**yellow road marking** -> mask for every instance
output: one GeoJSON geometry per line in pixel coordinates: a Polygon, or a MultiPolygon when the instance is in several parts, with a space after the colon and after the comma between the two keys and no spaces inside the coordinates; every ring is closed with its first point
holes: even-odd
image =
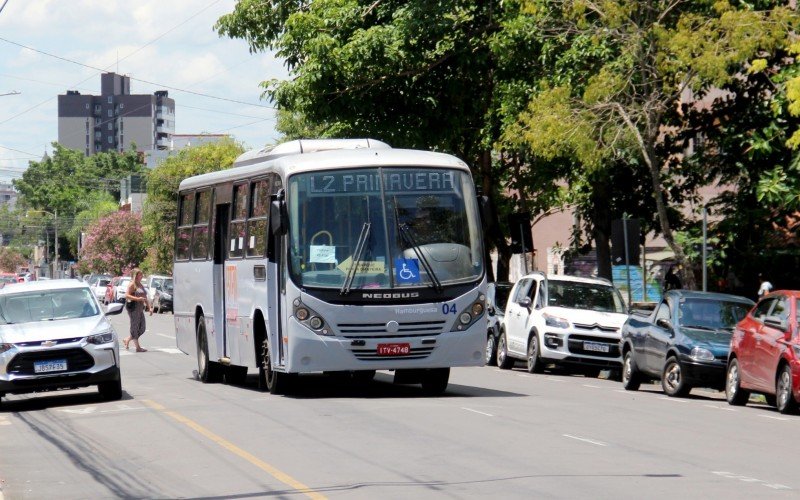
{"type": "Polygon", "coordinates": [[[219,436],[188,418],[174,411],[168,410],[162,405],[153,401],[145,400],[142,402],[154,410],[160,411],[197,432],[231,452],[247,461],[266,472],[279,481],[287,485],[297,491],[306,494],[308,497],[319,500],[327,498],[316,492],[304,484],[266,462],[219,436]]]}

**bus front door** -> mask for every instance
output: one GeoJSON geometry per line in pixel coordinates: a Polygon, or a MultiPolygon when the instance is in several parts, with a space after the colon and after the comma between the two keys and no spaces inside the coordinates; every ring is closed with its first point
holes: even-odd
{"type": "Polygon", "coordinates": [[[230,204],[216,204],[213,233],[214,243],[213,251],[214,255],[213,278],[214,296],[223,299],[214,301],[214,320],[215,332],[214,341],[216,348],[215,353],[209,352],[213,360],[215,356],[221,361],[228,362],[231,355],[228,348],[229,319],[227,305],[230,299],[229,294],[229,289],[237,284],[228,282],[228,271],[225,267],[226,244],[228,240],[228,227],[230,204]]]}

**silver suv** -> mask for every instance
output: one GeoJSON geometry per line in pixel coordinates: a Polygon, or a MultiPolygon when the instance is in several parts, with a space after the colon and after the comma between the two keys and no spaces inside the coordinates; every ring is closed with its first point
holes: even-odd
{"type": "Polygon", "coordinates": [[[519,279],[510,293],[502,325],[502,333],[498,343],[497,362],[500,368],[507,369],[512,367],[515,359],[526,360],[528,372],[540,372],[546,364],[578,365],[588,376],[597,376],[603,368],[619,369],[621,365],[619,345],[622,326],[627,318],[624,302],[617,289],[608,280],[560,275],[546,275],[540,272],[536,272],[519,279]]]}
{"type": "Polygon", "coordinates": [[[119,360],[119,347],[116,333],[105,314],[120,314],[124,306],[120,304],[112,304],[104,313],[90,286],[76,280],[49,280],[18,284],[0,289],[0,398],[12,393],[27,393],[97,385],[102,396],[109,400],[121,399],[122,393],[119,360]]]}

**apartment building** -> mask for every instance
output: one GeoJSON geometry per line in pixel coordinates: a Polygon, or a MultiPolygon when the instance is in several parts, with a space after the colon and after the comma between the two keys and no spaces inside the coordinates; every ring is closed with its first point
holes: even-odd
{"type": "Polygon", "coordinates": [[[158,91],[152,94],[131,94],[130,77],[115,73],[103,73],[101,77],[101,95],[83,95],[73,89],[58,97],[58,142],[65,147],[81,151],[87,156],[100,152],[115,151],[129,151],[135,143],[136,150],[145,153],[168,149],[175,130],[175,101],[168,97],[168,91],[158,91]]]}

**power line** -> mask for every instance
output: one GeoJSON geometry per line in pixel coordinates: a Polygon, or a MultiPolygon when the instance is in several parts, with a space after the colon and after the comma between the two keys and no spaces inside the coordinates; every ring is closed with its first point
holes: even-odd
{"type": "MultiPolygon", "coordinates": [[[[129,76],[131,80],[151,85],[158,88],[164,88],[176,91],[213,99],[245,105],[269,109],[278,109],[274,106],[262,105],[234,99],[226,98],[180,88],[129,76]]],[[[108,70],[86,64],[53,54],[0,37],[1,41],[14,45],[57,59],[97,71],[104,72],[108,70]]],[[[0,123],[2,124],[18,116],[17,115],[0,123]]]]}

